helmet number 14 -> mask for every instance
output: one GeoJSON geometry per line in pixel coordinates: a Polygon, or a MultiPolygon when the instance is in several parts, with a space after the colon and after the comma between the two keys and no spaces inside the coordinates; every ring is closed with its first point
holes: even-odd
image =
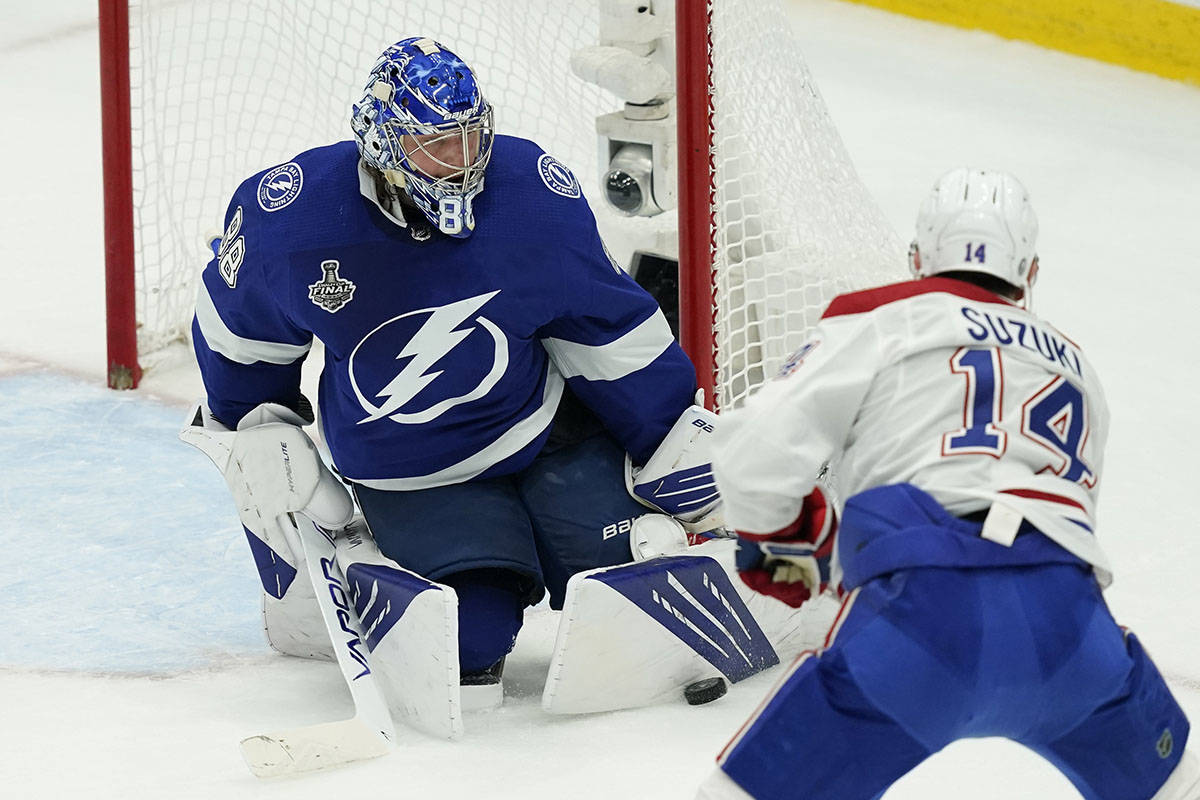
{"type": "Polygon", "coordinates": [[[966,244],[965,263],[971,263],[973,260],[978,263],[985,263],[986,259],[985,244],[982,243],[974,248],[974,252],[972,252],[973,243],[969,242],[966,244]]]}

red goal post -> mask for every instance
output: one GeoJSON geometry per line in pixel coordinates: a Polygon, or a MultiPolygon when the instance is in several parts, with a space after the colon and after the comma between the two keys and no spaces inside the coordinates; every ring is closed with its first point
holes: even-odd
{"type": "Polygon", "coordinates": [[[134,205],[132,174],[132,143],[130,97],[130,69],[128,0],[100,0],[99,16],[104,216],[106,287],[107,383],[110,388],[121,389],[136,388],[141,378],[137,340],[134,205]]]}
{"type": "Polygon", "coordinates": [[[106,232],[109,386],[130,389],[186,342],[196,281],[206,259],[204,235],[219,230],[228,198],[241,179],[311,147],[349,137],[348,111],[374,58],[388,43],[407,35],[428,35],[441,40],[471,63],[497,112],[497,131],[531,138],[576,171],[613,255],[628,268],[639,251],[680,263],[680,335],[712,407],[733,406],[786,360],[835,294],[900,276],[904,251],[858,178],[791,34],[788,0],[478,0],[389,2],[356,0],[331,4],[314,0],[100,0],[106,232]],[[662,36],[636,45],[659,56],[674,47],[675,94],[665,107],[675,118],[677,134],[666,148],[680,181],[665,213],[651,218],[622,216],[605,204],[602,183],[604,144],[597,134],[597,118],[623,109],[620,98],[571,74],[571,53],[598,43],[602,8],[611,27],[614,14],[651,15],[662,36]]]}

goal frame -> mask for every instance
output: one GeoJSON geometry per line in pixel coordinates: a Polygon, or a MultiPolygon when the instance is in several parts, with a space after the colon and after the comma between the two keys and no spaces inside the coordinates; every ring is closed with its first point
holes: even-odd
{"type": "Polygon", "coordinates": [[[134,389],[140,384],[142,373],[138,358],[136,308],[136,263],[132,153],[132,131],[128,0],[99,0],[99,57],[100,61],[106,304],[107,384],[112,389],[134,389]]]}

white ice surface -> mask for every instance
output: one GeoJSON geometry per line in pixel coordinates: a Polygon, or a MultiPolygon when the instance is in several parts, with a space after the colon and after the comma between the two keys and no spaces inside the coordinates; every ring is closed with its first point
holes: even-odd
{"type": "MultiPolygon", "coordinates": [[[[0,105],[4,110],[0,228],[7,278],[0,322],[0,538],[7,556],[0,574],[0,794],[17,798],[316,798],[331,795],[467,798],[689,798],[717,752],[775,679],[771,673],[743,682],[718,702],[696,709],[680,704],[577,718],[547,718],[538,706],[556,621],[545,609],[533,609],[506,671],[509,699],[497,713],[468,715],[466,740],[452,745],[404,733],[400,750],[386,759],[300,779],[264,783],[251,777],[239,760],[236,741],[250,733],[350,716],[350,704],[335,667],[272,656],[258,636],[254,572],[220,479],[201,456],[173,440],[186,401],[198,394],[198,381],[186,361],[150,375],[137,395],[101,390],[104,360],[101,207],[95,4],[82,0],[10,4],[0,36],[0,105]]],[[[1113,413],[1099,532],[1118,570],[1108,598],[1119,619],[1139,632],[1192,717],[1200,719],[1200,533],[1191,501],[1197,478],[1195,310],[1200,302],[1200,89],[976,33],[956,31],[827,0],[794,0],[794,18],[804,53],[864,179],[897,229],[907,236],[918,201],[940,172],[960,163],[1011,169],[1029,185],[1043,227],[1037,306],[1085,348],[1105,378],[1113,413]]],[[[1048,765],[1007,742],[984,740],[953,745],[901,780],[887,798],[1070,798],[1075,792],[1048,765]]]]}

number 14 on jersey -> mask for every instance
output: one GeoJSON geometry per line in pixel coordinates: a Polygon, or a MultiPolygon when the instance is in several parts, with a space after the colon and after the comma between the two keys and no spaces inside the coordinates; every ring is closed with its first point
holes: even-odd
{"type": "MultiPolygon", "coordinates": [[[[1065,479],[1091,487],[1096,483],[1094,474],[1081,455],[1088,435],[1087,405],[1082,391],[1062,376],[1058,376],[1021,402],[1021,434],[1046,449],[1053,457],[1048,468],[1065,479]]],[[[951,372],[965,376],[964,427],[943,434],[942,455],[986,454],[999,458],[1008,448],[1008,434],[1001,428],[1004,381],[1003,360],[999,348],[959,348],[950,361],[951,372]]]]}

